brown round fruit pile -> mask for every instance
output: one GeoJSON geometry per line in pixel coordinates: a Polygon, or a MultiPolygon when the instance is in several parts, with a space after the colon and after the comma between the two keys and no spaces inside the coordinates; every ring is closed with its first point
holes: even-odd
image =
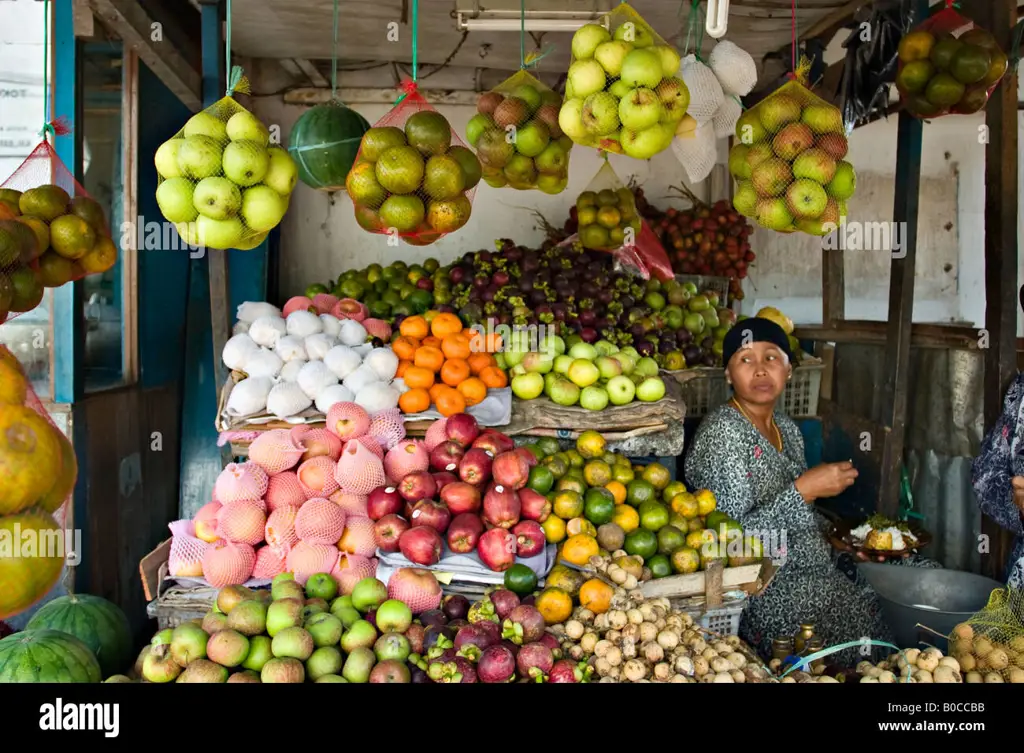
{"type": "Polygon", "coordinates": [[[920,118],[929,118],[951,113],[958,114],[970,114],[980,111],[987,104],[990,92],[1001,80],[1008,67],[1008,56],[1001,50],[992,35],[982,29],[974,28],[958,37],[922,29],[913,31],[902,38],[898,49],[900,65],[896,81],[909,113],[920,118]]]}

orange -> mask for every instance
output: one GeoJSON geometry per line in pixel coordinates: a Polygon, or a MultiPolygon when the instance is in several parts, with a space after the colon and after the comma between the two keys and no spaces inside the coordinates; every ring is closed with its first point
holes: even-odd
{"type": "Polygon", "coordinates": [[[392,350],[401,360],[412,361],[415,356],[416,349],[420,347],[420,343],[417,339],[405,336],[399,336],[392,344],[392,350]]]}
{"type": "Polygon", "coordinates": [[[567,539],[563,545],[562,558],[570,564],[581,567],[589,564],[590,557],[598,555],[599,551],[598,543],[594,537],[587,534],[576,534],[567,539]]]}
{"type": "Polygon", "coordinates": [[[445,417],[464,412],[466,408],[466,404],[462,395],[455,389],[449,388],[443,391],[439,391],[436,400],[437,410],[445,417]]]}
{"type": "Polygon", "coordinates": [[[442,342],[439,338],[432,336],[427,336],[422,340],[421,344],[423,345],[440,349],[442,342]]]}
{"type": "Polygon", "coordinates": [[[439,372],[444,364],[445,360],[442,352],[438,348],[427,345],[422,345],[416,351],[414,361],[416,366],[429,369],[435,373],[439,372]]]}
{"type": "Polygon", "coordinates": [[[458,334],[463,331],[462,322],[456,314],[452,313],[438,313],[431,323],[431,333],[436,337],[443,338],[448,335],[458,334]]]}
{"type": "Polygon", "coordinates": [[[564,589],[553,587],[546,587],[536,599],[534,605],[544,618],[545,622],[549,625],[563,623],[570,618],[573,606],[572,597],[564,589]]]}
{"type": "Polygon", "coordinates": [[[625,533],[629,533],[639,527],[640,523],[639,514],[637,509],[627,504],[620,504],[615,506],[613,515],[612,522],[619,526],[625,533]]]}
{"type": "Polygon", "coordinates": [[[491,366],[482,370],[479,375],[480,379],[490,388],[500,389],[506,387],[508,383],[507,375],[504,371],[496,366],[491,366]]]}
{"type": "Polygon", "coordinates": [[[462,394],[468,406],[476,405],[485,399],[487,392],[487,388],[483,381],[476,377],[470,377],[461,382],[457,387],[458,391],[462,394]]]}
{"type": "Polygon", "coordinates": [[[441,348],[446,358],[467,360],[472,354],[470,343],[465,337],[460,334],[446,335],[442,340],[442,344],[441,348]]]}
{"type": "Polygon", "coordinates": [[[464,359],[453,358],[446,361],[443,365],[440,372],[442,380],[450,386],[456,387],[470,376],[470,369],[468,364],[464,359]]]}
{"type": "Polygon", "coordinates": [[[482,352],[473,352],[467,359],[472,375],[479,375],[482,370],[490,366],[496,366],[496,362],[493,356],[488,353],[482,352]]]}
{"type": "Polygon", "coordinates": [[[432,402],[436,403],[438,397],[441,392],[452,388],[442,382],[436,382],[428,389],[432,402]]]}
{"type": "Polygon", "coordinates": [[[407,368],[413,365],[412,361],[408,360],[400,360],[396,372],[396,378],[402,378],[407,368]]]}
{"type": "Polygon", "coordinates": [[[421,340],[430,334],[429,326],[424,316],[414,315],[405,318],[400,324],[399,329],[401,335],[414,338],[421,340]]]}
{"type": "Polygon", "coordinates": [[[428,389],[434,385],[434,372],[430,369],[414,365],[408,367],[405,371],[403,378],[406,385],[410,390],[419,388],[428,389]]]}
{"type": "Polygon", "coordinates": [[[407,414],[413,414],[420,413],[429,409],[431,404],[431,399],[427,390],[423,388],[416,388],[409,390],[401,395],[399,399],[399,406],[402,411],[407,414]]]}
{"type": "Polygon", "coordinates": [[[579,592],[579,601],[581,606],[589,609],[596,614],[600,614],[609,610],[613,591],[612,587],[600,579],[592,578],[582,585],[579,592]]]}
{"type": "Polygon", "coordinates": [[[622,482],[616,481],[606,483],[605,488],[612,493],[616,506],[625,503],[627,491],[625,486],[622,482]]]}
{"type": "Polygon", "coordinates": [[[500,352],[502,347],[502,339],[499,333],[482,333],[472,330],[468,330],[468,334],[464,333],[470,342],[473,352],[490,353],[500,352]]]}
{"type": "Polygon", "coordinates": [[[554,544],[560,543],[566,537],[566,526],[565,521],[555,515],[549,515],[541,525],[545,533],[547,543],[554,544]]]}

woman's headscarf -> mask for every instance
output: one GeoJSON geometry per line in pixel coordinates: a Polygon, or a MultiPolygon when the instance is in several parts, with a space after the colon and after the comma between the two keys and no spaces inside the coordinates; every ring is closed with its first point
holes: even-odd
{"type": "Polygon", "coordinates": [[[736,323],[727,333],[723,342],[723,364],[727,366],[736,352],[754,342],[768,342],[777,346],[781,352],[785,353],[790,362],[794,361],[790,346],[788,337],[783,329],[776,323],[768,319],[753,317],[736,323]]]}

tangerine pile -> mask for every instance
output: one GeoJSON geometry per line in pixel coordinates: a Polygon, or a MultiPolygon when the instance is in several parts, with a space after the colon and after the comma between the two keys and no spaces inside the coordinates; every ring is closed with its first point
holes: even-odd
{"type": "Polygon", "coordinates": [[[403,380],[408,390],[401,395],[398,405],[404,414],[416,414],[429,410],[432,405],[445,417],[460,413],[484,400],[489,388],[499,389],[507,386],[507,375],[498,365],[494,355],[502,346],[498,335],[484,335],[463,325],[459,317],[452,313],[430,311],[423,315],[409,316],[402,320],[391,347],[400,360],[396,376],[403,380]]]}

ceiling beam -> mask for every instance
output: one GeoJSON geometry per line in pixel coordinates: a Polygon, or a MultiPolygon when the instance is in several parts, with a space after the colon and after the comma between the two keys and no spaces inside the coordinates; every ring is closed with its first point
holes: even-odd
{"type": "MultiPolygon", "coordinates": [[[[377,104],[393,106],[396,94],[394,88],[339,88],[336,98],[348,105],[365,104],[377,104]]],[[[419,89],[419,93],[430,105],[468,105],[475,106],[479,97],[479,92],[467,90],[433,89],[419,89]]],[[[332,101],[332,91],[328,88],[298,88],[283,93],[284,104],[308,105],[312,106],[332,101]]]]}
{"type": "Polygon", "coordinates": [[[140,58],[187,107],[194,111],[202,110],[201,77],[166,37],[160,42],[151,42],[152,19],[134,0],[90,0],[90,4],[96,17],[121,39],[126,48],[134,50],[140,58]]]}
{"type": "Polygon", "coordinates": [[[312,62],[306,59],[297,58],[292,60],[298,68],[302,71],[314,86],[319,87],[328,87],[330,84],[326,78],[322,75],[312,62]]]}

